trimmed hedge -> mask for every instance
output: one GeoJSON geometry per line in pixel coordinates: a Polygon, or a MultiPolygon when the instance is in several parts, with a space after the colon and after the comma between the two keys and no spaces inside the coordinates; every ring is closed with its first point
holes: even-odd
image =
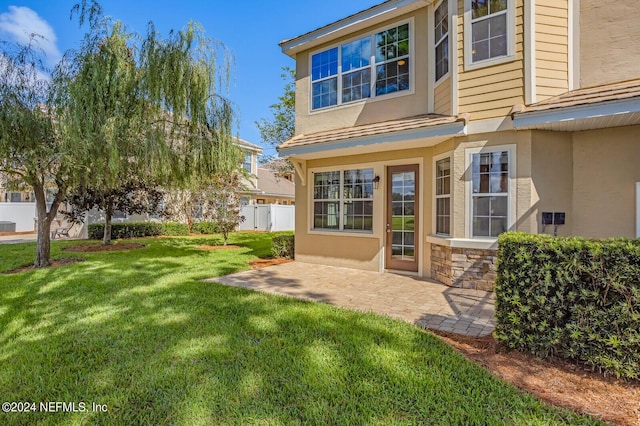
{"type": "Polygon", "coordinates": [[[192,232],[202,234],[214,234],[219,233],[218,225],[213,222],[197,222],[192,225],[192,232]]]}
{"type": "Polygon", "coordinates": [[[280,235],[276,236],[272,239],[272,255],[276,258],[283,258],[294,259],[294,235],[280,235]]]}
{"type": "Polygon", "coordinates": [[[495,289],[497,326],[495,332],[496,339],[511,348],[528,351],[540,357],[556,356],[581,362],[601,371],[621,377],[640,379],[640,241],[623,239],[591,240],[580,238],[565,238],[517,233],[504,233],[499,238],[497,276],[495,289]]]}
{"type": "Polygon", "coordinates": [[[175,222],[165,222],[161,224],[162,235],[171,236],[187,236],[189,233],[188,226],[189,225],[175,222]]]}
{"type": "MultiPolygon", "coordinates": [[[[112,223],[112,239],[117,239],[130,238],[161,235],[172,236],[187,236],[189,233],[187,224],[172,222],[157,223],[151,222],[131,222],[129,223],[112,223]]],[[[217,225],[212,222],[198,222],[193,224],[192,229],[192,233],[207,234],[213,234],[217,233],[217,225]]],[[[88,235],[89,239],[102,239],[104,231],[104,224],[91,224],[88,229],[88,235]]]]}
{"type": "MultiPolygon", "coordinates": [[[[111,238],[114,239],[131,238],[161,235],[162,231],[161,223],[145,222],[132,222],[130,223],[112,223],[111,228],[111,238]]],[[[102,239],[104,234],[104,228],[105,224],[91,224],[88,228],[88,239],[102,239]]]]}

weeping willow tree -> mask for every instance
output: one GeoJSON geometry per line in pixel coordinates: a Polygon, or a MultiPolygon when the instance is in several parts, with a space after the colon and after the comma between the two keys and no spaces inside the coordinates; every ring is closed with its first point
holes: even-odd
{"type": "Polygon", "coordinates": [[[98,2],[83,2],[74,7],[81,26],[87,23],[88,29],[78,49],[67,52],[51,74],[41,66],[40,53],[31,44],[27,46],[0,44],[0,173],[20,179],[32,187],[35,195],[38,225],[36,268],[50,264],[50,225],[70,188],[91,188],[95,191],[109,191],[128,179],[167,185],[188,185],[210,175],[230,170],[237,166],[238,152],[232,141],[234,114],[231,103],[218,92],[227,88],[232,59],[221,44],[205,37],[204,32],[197,23],[189,23],[183,31],[172,32],[164,39],[150,22],[146,35],[128,32],[122,23],[105,17],[98,2]]]}
{"type": "MultiPolygon", "coordinates": [[[[213,174],[225,172],[237,167],[238,153],[232,142],[234,111],[229,101],[218,92],[227,89],[232,58],[221,44],[205,36],[202,28],[196,23],[189,23],[183,30],[169,33],[164,39],[150,22],[146,35],[129,32],[122,23],[103,16],[102,11],[96,2],[75,5],[81,23],[88,22],[89,29],[79,50],[72,54],[56,102],[59,106],[62,135],[75,153],[83,157],[78,179],[79,188],[90,189],[95,193],[112,193],[122,187],[123,183],[132,179],[169,187],[187,185],[213,174]]],[[[111,217],[114,211],[114,205],[106,205],[105,212],[106,223],[103,239],[104,244],[111,243],[111,217]]]]}
{"type": "Polygon", "coordinates": [[[0,53],[0,174],[4,175],[4,181],[19,181],[32,187],[36,202],[37,220],[37,245],[34,266],[39,267],[49,264],[50,252],[50,225],[68,188],[72,184],[74,167],[73,159],[74,155],[56,129],[55,112],[51,104],[54,83],[49,76],[49,70],[42,66],[41,53],[37,47],[37,37],[33,36],[29,45],[12,45],[2,42],[0,53]],[[52,196],[48,201],[47,192],[52,196]]]}

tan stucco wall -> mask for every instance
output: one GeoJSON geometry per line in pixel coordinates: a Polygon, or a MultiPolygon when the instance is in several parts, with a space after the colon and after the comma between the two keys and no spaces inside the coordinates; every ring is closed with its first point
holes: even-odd
{"type": "Polygon", "coordinates": [[[535,22],[536,92],[536,101],[541,101],[550,97],[558,95],[569,90],[569,67],[568,0],[537,0],[535,4],[535,22]]]}
{"type": "Polygon", "coordinates": [[[573,180],[574,185],[573,192],[573,234],[598,238],[615,236],[635,238],[635,183],[640,181],[640,125],[618,128],[573,133],[573,159],[574,163],[573,180]]]}
{"type": "MultiPolygon", "coordinates": [[[[536,221],[537,232],[542,233],[541,212],[566,212],[566,224],[558,227],[558,235],[563,236],[572,235],[572,226],[574,219],[572,204],[573,172],[573,146],[571,133],[536,131],[532,133],[532,153],[531,157],[532,165],[532,184],[531,217],[535,217],[536,221]]],[[[545,233],[553,234],[554,226],[546,226],[545,233]]]]}
{"type": "Polygon", "coordinates": [[[427,66],[427,7],[391,20],[373,28],[355,33],[349,36],[338,39],[309,51],[302,52],[296,55],[296,134],[307,134],[325,130],[354,126],[422,114],[426,113],[428,107],[426,70],[427,66]],[[413,55],[411,55],[413,78],[412,95],[407,91],[348,104],[342,106],[321,111],[310,112],[310,53],[315,53],[340,44],[375,32],[377,28],[381,28],[393,24],[403,22],[413,17],[413,55]]]}
{"type": "Polygon", "coordinates": [[[523,0],[516,0],[515,20],[516,24],[515,35],[515,60],[501,64],[470,70],[465,70],[464,57],[464,0],[458,0],[458,11],[459,15],[457,31],[458,43],[457,53],[458,67],[458,107],[459,113],[469,113],[472,120],[476,120],[507,116],[513,106],[524,103],[524,64],[523,57],[524,53],[523,12],[523,0]]]}
{"type": "Polygon", "coordinates": [[[532,193],[531,170],[531,133],[527,131],[516,132],[512,131],[473,135],[456,139],[453,157],[453,199],[457,201],[452,205],[453,222],[452,233],[454,238],[466,238],[465,223],[467,205],[465,189],[467,179],[465,157],[467,149],[471,148],[501,145],[516,145],[516,181],[517,189],[515,229],[524,232],[535,232],[535,212],[531,211],[532,193]]]}
{"type": "Polygon", "coordinates": [[[314,160],[306,162],[307,178],[307,186],[302,186],[299,176],[296,176],[296,259],[308,262],[355,268],[375,271],[379,271],[384,262],[382,258],[386,239],[386,165],[420,164],[420,186],[421,206],[419,232],[416,241],[418,246],[423,276],[430,276],[430,254],[424,241],[426,235],[432,233],[432,160],[433,148],[424,148],[314,160]],[[373,233],[359,236],[348,235],[341,232],[316,232],[311,230],[310,201],[312,186],[312,171],[327,167],[339,170],[352,165],[359,168],[373,168],[375,174],[381,177],[379,188],[374,190],[374,214],[373,233]]]}
{"type": "Polygon", "coordinates": [[[580,0],[580,69],[581,75],[580,82],[582,88],[640,77],[640,9],[638,0],[580,0]]]}

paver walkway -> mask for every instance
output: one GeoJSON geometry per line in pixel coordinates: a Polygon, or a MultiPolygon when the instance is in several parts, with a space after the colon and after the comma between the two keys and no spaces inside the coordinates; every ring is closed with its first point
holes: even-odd
{"type": "Polygon", "coordinates": [[[387,273],[379,273],[310,264],[296,261],[280,265],[213,278],[206,281],[256,290],[308,300],[318,301],[353,310],[374,312],[401,319],[425,328],[451,332],[476,337],[491,333],[495,327],[494,315],[494,293],[477,290],[453,288],[425,279],[387,273]]]}

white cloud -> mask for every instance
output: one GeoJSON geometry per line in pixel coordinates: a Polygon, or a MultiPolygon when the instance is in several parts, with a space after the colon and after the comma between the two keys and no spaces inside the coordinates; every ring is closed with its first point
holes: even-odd
{"type": "Polygon", "coordinates": [[[51,65],[55,64],[62,56],[57,46],[57,37],[54,30],[48,22],[40,17],[36,12],[27,7],[13,6],[9,6],[9,11],[4,13],[0,14],[0,33],[6,34],[15,41],[24,44],[29,43],[32,34],[40,35],[34,39],[34,40],[46,56],[46,62],[51,65]]]}

